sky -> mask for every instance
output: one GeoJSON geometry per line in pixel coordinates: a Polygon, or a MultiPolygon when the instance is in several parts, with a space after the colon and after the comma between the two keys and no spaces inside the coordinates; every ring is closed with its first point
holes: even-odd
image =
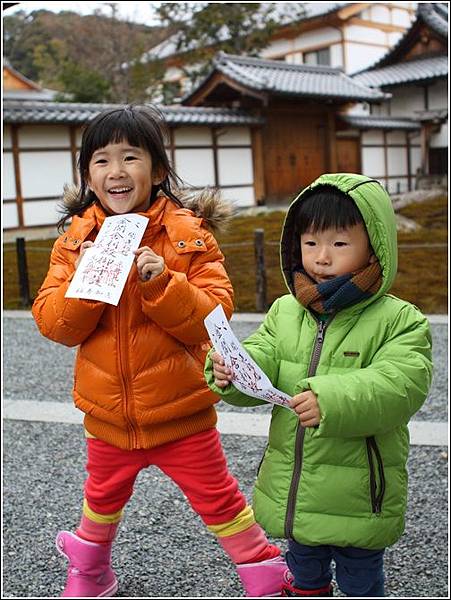
{"type": "MultiPolygon", "coordinates": [[[[108,7],[108,2],[97,2],[49,1],[45,2],[37,1],[25,1],[19,3],[15,6],[2,11],[5,16],[23,10],[28,13],[36,10],[43,9],[58,12],[65,10],[70,10],[84,15],[91,14],[97,8],[103,8],[106,14],[110,14],[108,7]]],[[[141,1],[137,2],[130,1],[126,2],[115,2],[119,8],[119,16],[134,22],[143,23],[147,25],[154,25],[158,23],[153,16],[151,5],[158,5],[160,2],[153,2],[141,1]]],[[[5,2],[1,1],[3,10],[5,2]]]]}

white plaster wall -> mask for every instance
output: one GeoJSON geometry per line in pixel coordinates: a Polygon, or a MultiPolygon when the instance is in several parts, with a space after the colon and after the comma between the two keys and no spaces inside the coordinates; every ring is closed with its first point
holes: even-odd
{"type": "Polygon", "coordinates": [[[386,101],[379,104],[373,104],[372,106],[372,110],[371,114],[374,116],[387,116],[390,114],[389,109],[389,101],[386,101]]]}
{"type": "Polygon", "coordinates": [[[398,175],[408,175],[407,162],[407,155],[405,147],[387,147],[387,167],[389,176],[398,175]]]}
{"type": "Polygon", "coordinates": [[[178,175],[188,184],[196,187],[215,186],[214,170],[213,153],[211,149],[175,149],[175,169],[178,175]]]}
{"type": "Polygon", "coordinates": [[[217,131],[217,146],[228,145],[236,145],[251,146],[251,133],[250,128],[246,127],[231,127],[227,128],[225,127],[217,131]]]}
{"type": "Polygon", "coordinates": [[[412,117],[415,110],[425,110],[424,101],[424,92],[422,88],[414,86],[397,87],[393,92],[393,95],[390,101],[391,116],[399,116],[412,117]]]}
{"type": "Polygon", "coordinates": [[[6,151],[3,155],[3,166],[2,189],[2,195],[3,199],[11,199],[16,197],[16,193],[15,178],[13,158],[12,153],[6,151]]]}
{"type": "MultiPolygon", "coordinates": [[[[409,27],[413,19],[407,11],[397,8],[392,8],[392,24],[407,27],[409,27]]],[[[418,4],[416,3],[409,3],[412,4],[418,4]]]]}
{"type": "Polygon", "coordinates": [[[341,43],[339,44],[335,44],[330,47],[330,56],[331,66],[334,67],[343,67],[343,54],[342,45],[341,43]]]}
{"type": "Polygon", "coordinates": [[[339,31],[331,27],[326,27],[306,32],[293,39],[293,49],[298,50],[302,50],[324,46],[341,41],[341,35],[339,31]]]}
{"type": "Polygon", "coordinates": [[[24,222],[25,226],[47,225],[54,224],[61,218],[61,214],[57,210],[57,203],[53,200],[41,200],[43,201],[24,202],[23,208],[24,216],[24,222]]]}
{"type": "Polygon", "coordinates": [[[440,127],[440,132],[431,136],[430,143],[430,147],[448,147],[448,122],[447,122],[440,127]]]}
{"type": "Polygon", "coordinates": [[[406,142],[406,135],[404,131],[389,131],[386,134],[387,145],[394,144],[405,144],[406,142]]]}
{"type": "Polygon", "coordinates": [[[212,145],[212,136],[211,129],[207,127],[183,127],[174,129],[174,144],[177,146],[181,146],[186,145],[193,146],[200,145],[198,146],[212,145]]]}
{"type": "Polygon", "coordinates": [[[362,145],[369,144],[383,144],[383,135],[381,131],[379,130],[369,130],[367,131],[363,131],[362,134],[362,145]]]}
{"type": "Polygon", "coordinates": [[[3,221],[3,225],[4,229],[14,228],[19,226],[18,216],[17,211],[17,207],[16,203],[9,203],[3,204],[2,211],[3,221]]]}
{"type": "Polygon", "coordinates": [[[303,64],[303,53],[299,51],[300,52],[291,53],[286,55],[285,57],[285,61],[290,64],[293,64],[298,65],[303,64]]]}
{"type": "Polygon", "coordinates": [[[387,7],[373,3],[370,10],[371,16],[371,20],[377,22],[386,23],[390,23],[391,21],[390,15],[390,11],[387,7]]]}
{"type": "Polygon", "coordinates": [[[389,179],[386,185],[387,190],[389,194],[393,194],[402,193],[408,190],[408,178],[395,178],[393,179],[389,179]]]}
{"type": "Polygon", "coordinates": [[[444,109],[448,107],[448,96],[447,83],[443,81],[439,81],[429,86],[428,94],[429,104],[429,109],[444,109]]]}
{"type": "Polygon", "coordinates": [[[411,147],[410,149],[410,153],[411,173],[414,175],[421,166],[421,148],[417,147],[411,147]]]}
{"type": "Polygon", "coordinates": [[[388,32],[386,33],[387,39],[387,41],[390,47],[391,48],[397,44],[397,43],[403,35],[402,33],[398,32],[388,32]]]}
{"type": "Polygon", "coordinates": [[[261,51],[260,55],[264,58],[269,58],[273,56],[277,56],[282,55],[289,51],[293,50],[294,46],[293,44],[293,40],[279,39],[270,43],[266,48],[261,51]]]}
{"type": "Polygon", "coordinates": [[[18,128],[19,148],[54,147],[65,147],[70,148],[70,138],[68,126],[52,125],[25,125],[18,128]]]}
{"type": "Polygon", "coordinates": [[[350,41],[367,43],[371,42],[373,44],[381,44],[385,45],[387,42],[385,32],[379,29],[364,27],[357,25],[349,25],[344,28],[345,39],[350,41]]]}
{"type": "Polygon", "coordinates": [[[62,195],[64,184],[68,184],[72,183],[72,172],[71,157],[69,152],[59,151],[46,151],[44,152],[32,152],[28,153],[24,152],[20,154],[20,168],[22,188],[22,193],[24,198],[30,198],[54,196],[62,195]]]}
{"type": "Polygon", "coordinates": [[[376,147],[372,148],[362,148],[362,172],[366,175],[373,177],[379,177],[385,175],[384,156],[384,152],[382,147],[376,147]]]}
{"type": "Polygon", "coordinates": [[[230,188],[222,189],[221,194],[224,199],[231,202],[238,207],[247,207],[255,205],[255,199],[254,190],[253,186],[249,186],[244,188],[230,188]]]}
{"type": "Polygon", "coordinates": [[[346,55],[347,73],[351,74],[361,70],[375,63],[382,55],[386,53],[386,49],[381,46],[369,46],[362,43],[357,44],[355,43],[347,42],[345,45],[346,55]]]}
{"type": "Polygon", "coordinates": [[[12,146],[11,132],[11,128],[10,126],[5,124],[3,130],[3,148],[11,148],[12,146]]]}
{"type": "Polygon", "coordinates": [[[252,152],[250,148],[230,149],[218,149],[218,165],[219,185],[232,185],[253,184],[252,152]]]}

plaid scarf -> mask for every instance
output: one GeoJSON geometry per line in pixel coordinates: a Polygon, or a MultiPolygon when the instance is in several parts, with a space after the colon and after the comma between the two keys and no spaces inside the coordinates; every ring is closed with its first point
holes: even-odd
{"type": "Polygon", "coordinates": [[[296,297],[303,306],[313,309],[316,313],[327,314],[354,304],[370,297],[378,291],[382,283],[382,273],[378,260],[356,272],[342,275],[318,284],[311,279],[304,270],[294,271],[294,284],[296,297]]]}

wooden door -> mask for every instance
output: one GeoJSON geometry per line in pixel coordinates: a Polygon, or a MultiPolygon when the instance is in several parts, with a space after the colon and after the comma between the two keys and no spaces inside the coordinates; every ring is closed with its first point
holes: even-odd
{"type": "Polygon", "coordinates": [[[266,196],[268,200],[285,202],[289,200],[300,190],[308,185],[325,171],[327,118],[317,115],[300,115],[293,112],[283,111],[277,112],[267,111],[267,123],[263,131],[263,144],[266,196]]]}
{"type": "Polygon", "coordinates": [[[339,138],[336,140],[337,162],[337,172],[342,173],[361,173],[360,145],[360,138],[339,138]]]}

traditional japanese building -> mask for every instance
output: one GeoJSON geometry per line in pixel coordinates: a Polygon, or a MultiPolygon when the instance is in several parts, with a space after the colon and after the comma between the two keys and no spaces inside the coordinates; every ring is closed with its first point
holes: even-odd
{"type": "Polygon", "coordinates": [[[375,64],[353,76],[353,80],[364,85],[391,95],[377,105],[371,105],[370,114],[363,119],[348,118],[348,124],[359,130],[363,170],[371,169],[375,176],[382,178],[393,192],[398,186],[401,190],[414,188],[416,177],[432,176],[436,184],[446,179],[448,164],[448,3],[423,3],[418,6],[416,20],[396,45],[375,64]],[[399,127],[399,122],[407,119],[416,125],[417,129],[399,127]]]}
{"type": "Polygon", "coordinates": [[[220,53],[215,60],[211,73],[187,96],[183,99],[183,103],[192,106],[238,107],[262,119],[265,123],[259,128],[254,130],[253,142],[254,176],[255,199],[257,203],[270,202],[286,203],[291,196],[321,174],[340,170],[340,149],[336,139],[336,119],[350,104],[362,101],[379,102],[385,98],[384,93],[370,89],[355,82],[339,69],[317,65],[295,65],[284,62],[234,56],[220,53]]]}

